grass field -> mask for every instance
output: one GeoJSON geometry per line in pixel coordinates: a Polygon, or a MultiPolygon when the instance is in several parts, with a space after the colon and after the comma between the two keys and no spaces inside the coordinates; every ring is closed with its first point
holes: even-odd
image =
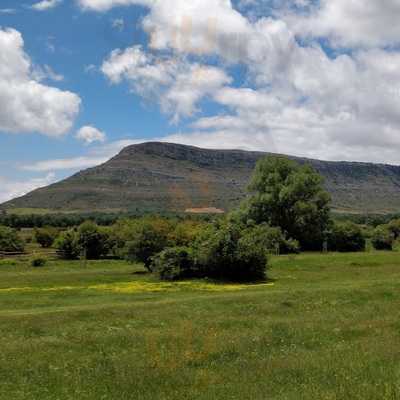
{"type": "Polygon", "coordinates": [[[141,268],[117,261],[91,262],[85,267],[79,262],[52,262],[43,269],[31,269],[25,261],[0,261],[0,400],[35,399],[41,400],[122,399],[146,400],[171,399],[294,399],[400,399],[400,253],[379,253],[284,256],[273,259],[270,274],[273,281],[263,285],[217,285],[210,282],[188,282],[177,284],[162,284],[143,274],[141,268]]]}

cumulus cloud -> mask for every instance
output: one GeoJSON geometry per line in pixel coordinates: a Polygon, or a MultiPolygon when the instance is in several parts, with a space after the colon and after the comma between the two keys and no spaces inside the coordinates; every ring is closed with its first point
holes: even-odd
{"type": "MultiPolygon", "coordinates": [[[[13,29],[0,29],[0,131],[13,133],[32,132],[38,132],[50,136],[59,136],[69,132],[79,111],[81,100],[78,95],[68,91],[62,91],[57,88],[44,85],[40,81],[42,77],[37,76],[37,70],[33,66],[29,57],[24,50],[24,44],[21,34],[13,29]]],[[[43,70],[46,76],[59,81],[60,76],[54,74],[50,67],[43,70]]]]}
{"type": "Polygon", "coordinates": [[[86,143],[84,144],[91,144],[95,142],[104,142],[106,139],[106,134],[95,127],[91,126],[85,126],[81,128],[80,128],[76,134],[76,138],[82,141],[86,143]]]}
{"type": "Polygon", "coordinates": [[[386,0],[382,1],[360,0],[355,1],[343,0],[321,0],[308,8],[306,13],[299,14],[295,13],[285,13],[283,17],[292,25],[295,32],[303,36],[309,36],[328,37],[333,45],[346,47],[357,46],[371,47],[396,45],[400,43],[400,27],[398,23],[400,16],[400,4],[398,0],[386,0]]]}
{"type": "Polygon", "coordinates": [[[36,178],[25,180],[13,180],[5,178],[0,176],[0,184],[2,189],[0,192],[0,204],[14,198],[20,197],[36,189],[43,187],[55,182],[56,178],[54,173],[49,173],[45,176],[40,178],[36,178]]]}
{"type": "Polygon", "coordinates": [[[173,115],[174,120],[184,117],[193,117],[199,110],[200,100],[206,97],[224,108],[220,114],[205,118],[201,117],[190,126],[192,130],[169,138],[184,143],[226,148],[240,146],[320,158],[370,160],[400,163],[398,154],[400,126],[400,53],[398,49],[400,6],[397,0],[388,0],[380,3],[363,0],[312,1],[242,0],[234,4],[229,0],[80,0],[82,7],[103,12],[114,6],[141,5],[149,9],[142,22],[143,28],[149,35],[148,52],[137,46],[122,50],[115,50],[103,64],[102,71],[114,84],[127,82],[133,91],[148,98],[158,99],[161,109],[173,115]],[[227,68],[240,66],[247,75],[239,87],[228,77],[227,68]],[[194,76],[196,68],[206,73],[197,86],[194,76]],[[321,38],[332,46],[328,50],[319,43],[321,38]]]}
{"type": "Polygon", "coordinates": [[[101,70],[113,84],[121,83],[124,79],[131,85],[132,90],[146,98],[157,97],[163,110],[171,114],[176,122],[182,116],[192,116],[198,111],[197,104],[203,97],[210,95],[223,86],[231,82],[231,78],[221,69],[196,63],[189,63],[184,60],[176,58],[159,59],[148,53],[144,52],[141,46],[136,46],[121,50],[115,50],[103,64],[101,70]]]}
{"type": "Polygon", "coordinates": [[[60,5],[63,0],[43,0],[38,2],[33,5],[32,6],[33,9],[39,11],[45,11],[54,8],[59,5],[60,5]]]}

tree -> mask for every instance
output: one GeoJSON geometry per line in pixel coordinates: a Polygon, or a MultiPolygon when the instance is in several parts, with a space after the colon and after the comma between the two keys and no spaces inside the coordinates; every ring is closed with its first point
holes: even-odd
{"type": "Polygon", "coordinates": [[[21,238],[16,230],[6,227],[0,226],[0,251],[7,252],[23,252],[24,250],[25,244],[22,238],[21,238]]]}
{"type": "Polygon", "coordinates": [[[146,268],[152,273],[152,257],[163,250],[167,247],[167,232],[158,225],[153,223],[148,220],[141,220],[141,221],[133,225],[129,234],[130,240],[126,243],[123,251],[126,259],[132,262],[143,262],[146,268]]]}
{"type": "Polygon", "coordinates": [[[389,230],[387,225],[381,225],[377,227],[376,227],[374,231],[371,239],[373,247],[377,250],[389,250],[389,251],[393,250],[394,240],[395,242],[393,233],[389,230]]]}
{"type": "Polygon", "coordinates": [[[397,240],[400,236],[400,219],[397,219],[390,221],[387,227],[388,227],[389,231],[393,234],[395,240],[397,240]]]}
{"type": "Polygon", "coordinates": [[[63,259],[72,260],[78,259],[81,252],[81,249],[78,243],[78,236],[76,230],[70,228],[70,230],[62,232],[56,240],[55,242],[55,246],[58,250],[60,255],[63,259]]]}
{"type": "Polygon", "coordinates": [[[253,194],[242,206],[242,213],[244,218],[252,220],[257,224],[266,223],[273,227],[280,227],[287,238],[295,239],[299,241],[303,250],[321,250],[324,239],[324,233],[330,225],[330,195],[322,188],[323,178],[308,165],[300,166],[295,162],[283,157],[266,157],[258,162],[248,190],[253,194]]]}
{"type": "Polygon", "coordinates": [[[102,231],[95,222],[87,221],[80,225],[77,232],[77,244],[81,251],[84,255],[86,259],[91,260],[99,259],[100,258],[108,253],[108,248],[107,244],[108,238],[105,231],[102,231]]]}
{"type": "Polygon", "coordinates": [[[50,248],[54,243],[58,235],[58,230],[54,228],[50,227],[47,227],[43,228],[35,228],[34,235],[35,233],[35,239],[36,241],[41,247],[46,248],[50,248]]]}
{"type": "Polygon", "coordinates": [[[200,221],[189,220],[185,220],[176,224],[174,229],[169,236],[169,240],[177,246],[190,246],[194,242],[196,238],[201,232],[207,224],[207,223],[200,221]]]}
{"type": "Polygon", "coordinates": [[[362,228],[358,225],[351,222],[347,222],[343,223],[334,223],[331,233],[329,237],[329,250],[341,252],[352,252],[365,251],[366,245],[366,240],[363,233],[362,228]]]}

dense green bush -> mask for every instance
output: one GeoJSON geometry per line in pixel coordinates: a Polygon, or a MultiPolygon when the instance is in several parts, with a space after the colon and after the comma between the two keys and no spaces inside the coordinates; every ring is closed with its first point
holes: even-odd
{"type": "Polygon", "coordinates": [[[7,252],[23,252],[24,250],[25,244],[23,240],[19,235],[17,231],[13,229],[1,226],[0,227],[0,251],[7,252]]]}
{"type": "Polygon", "coordinates": [[[335,223],[332,228],[331,234],[329,235],[328,246],[329,250],[333,251],[344,252],[352,252],[365,251],[366,247],[366,240],[364,236],[362,228],[358,225],[351,222],[345,222],[343,223],[335,223]]]}
{"type": "Polygon", "coordinates": [[[108,245],[108,236],[106,231],[101,228],[93,222],[88,221],[80,225],[77,231],[77,244],[82,256],[89,260],[95,260],[107,255],[109,250],[108,245]]]}
{"type": "Polygon", "coordinates": [[[167,248],[152,258],[152,264],[151,269],[159,275],[162,280],[174,280],[198,277],[199,275],[194,262],[193,253],[192,249],[187,247],[176,247],[172,248],[167,248]]]}
{"type": "Polygon", "coordinates": [[[376,227],[373,233],[371,240],[373,247],[377,250],[393,250],[393,246],[395,241],[394,236],[394,235],[390,230],[387,225],[382,225],[377,227],[376,227]]]}
{"type": "Polygon", "coordinates": [[[78,242],[78,236],[76,230],[71,229],[61,233],[55,242],[55,247],[58,249],[60,257],[64,258],[62,259],[73,260],[78,259],[81,253],[81,249],[78,242]]]}
{"type": "Polygon", "coordinates": [[[324,233],[330,225],[330,199],[329,194],[322,188],[323,178],[308,165],[302,166],[283,157],[267,157],[259,161],[248,189],[253,193],[250,198],[243,203],[241,212],[243,220],[252,220],[257,224],[266,223],[273,227],[280,227],[286,237],[298,240],[303,250],[321,250],[324,239],[324,233]]]}
{"type": "Polygon", "coordinates": [[[47,262],[47,260],[45,258],[41,257],[36,257],[31,260],[31,266],[36,268],[45,266],[47,262]]]}
{"type": "Polygon", "coordinates": [[[143,220],[136,223],[132,226],[128,236],[129,241],[126,242],[122,252],[127,260],[133,262],[142,262],[149,271],[152,271],[152,257],[154,256],[166,248],[168,243],[167,237],[168,235],[168,231],[164,231],[164,227],[159,225],[156,221],[143,220]]]}
{"type": "Polygon", "coordinates": [[[92,222],[88,221],[79,226],[77,229],[71,229],[60,234],[60,235],[55,242],[55,246],[58,250],[62,258],[72,260],[81,257],[91,260],[99,259],[108,254],[110,249],[109,234],[107,228],[103,228],[92,222]]]}
{"type": "Polygon", "coordinates": [[[218,225],[214,225],[205,230],[196,242],[195,249],[196,268],[198,269],[200,276],[226,280],[239,281],[249,281],[265,279],[266,275],[267,261],[267,253],[264,244],[260,239],[259,232],[253,229],[249,229],[243,230],[239,224],[224,221],[218,225]]]}
{"type": "Polygon", "coordinates": [[[42,247],[45,248],[50,248],[54,243],[58,235],[58,230],[54,228],[50,227],[46,227],[44,228],[35,228],[35,229],[34,233],[36,242],[42,247]]]}

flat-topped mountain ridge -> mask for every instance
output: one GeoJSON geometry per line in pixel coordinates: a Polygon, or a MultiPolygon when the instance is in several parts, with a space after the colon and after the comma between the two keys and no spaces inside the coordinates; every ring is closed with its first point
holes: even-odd
{"type": "MultiPolygon", "coordinates": [[[[103,164],[80,172],[62,181],[34,191],[22,197],[5,203],[1,207],[10,210],[14,208],[35,208],[64,211],[97,211],[180,212],[190,209],[202,208],[228,210],[239,203],[246,195],[246,188],[256,163],[260,158],[273,154],[269,153],[239,150],[212,150],[177,144],[153,142],[127,146],[117,155],[103,164]]],[[[400,166],[353,162],[333,162],[285,156],[300,163],[309,163],[324,176],[326,189],[331,193],[334,209],[344,212],[372,212],[376,213],[395,212],[400,211],[400,166]]]]}

